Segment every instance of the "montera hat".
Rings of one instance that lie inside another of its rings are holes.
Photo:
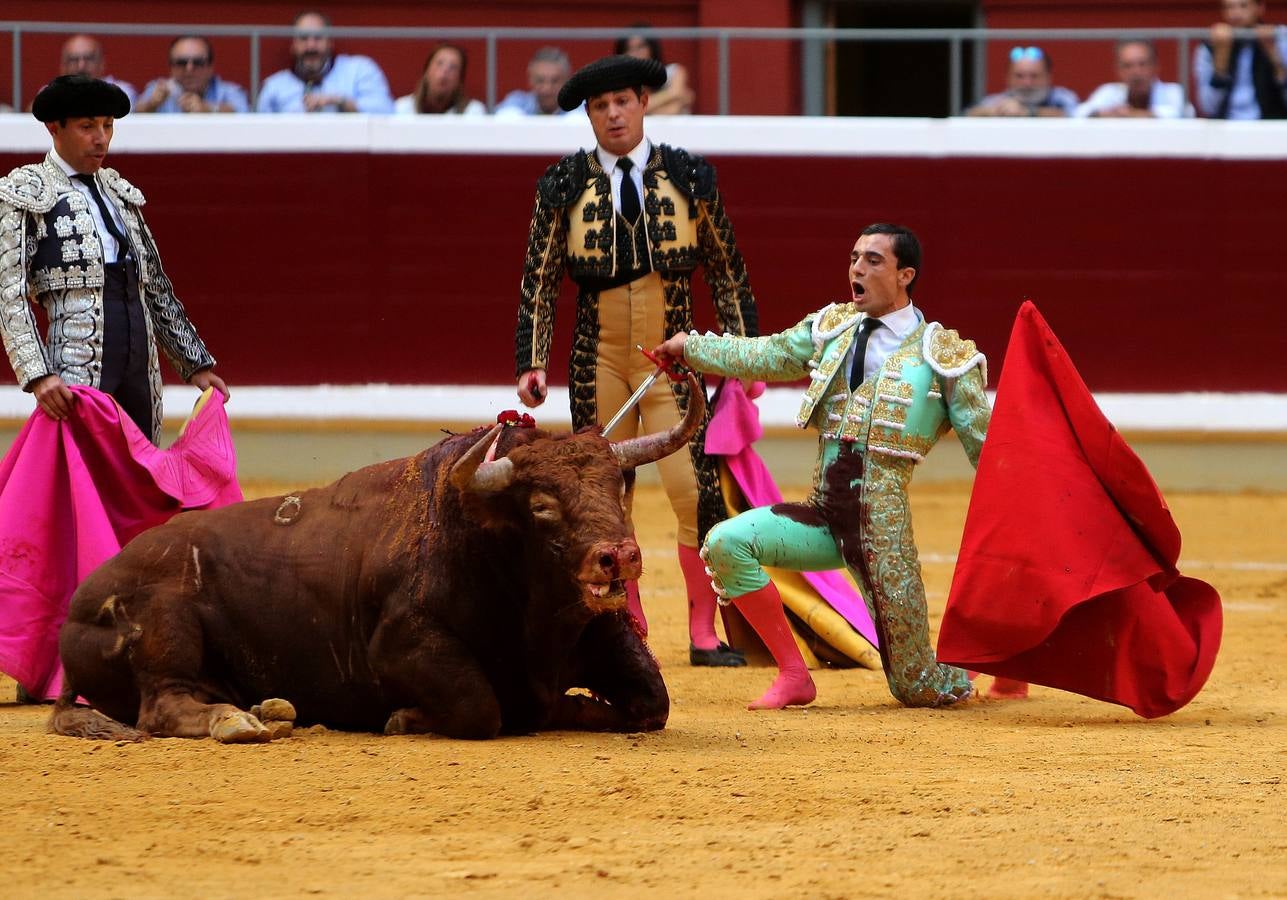
[[[571,76],[558,93],[558,104],[564,111],[571,111],[590,98],[606,92],[638,86],[657,88],[665,84],[667,77],[666,69],[660,62],[650,59],[641,59],[625,55],[617,55],[602,58],[586,65]]]
[[[32,115],[41,122],[52,122],[72,118],[95,117],[124,117],[130,112],[130,101],[124,91],[116,85],[84,74],[59,75],[39,91],[32,104]]]

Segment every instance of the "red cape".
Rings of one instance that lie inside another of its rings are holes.
[[[1177,573],[1181,537],[1162,496],[1146,468],[1099,409],[1061,344],[1031,302],[1022,304],[1011,335],[988,434],[980,458],[959,557],[939,637],[939,660],[996,675],[1050,686],[1123,705],[1149,719],[1180,709],[1200,691],[1213,667],[1223,628],[1219,594],[1208,584]]]

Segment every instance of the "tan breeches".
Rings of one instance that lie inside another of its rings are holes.
[[[653,273],[626,285],[601,292],[599,296],[599,334],[595,380],[597,409],[600,422],[606,423],[655,368],[635,347],[639,345],[650,350],[670,335],[664,335],[664,289],[659,275]],[[657,463],[664,488],[676,517],[678,543],[690,547],[698,547],[697,526],[698,488],[691,455],[686,446]],[[616,440],[668,430],[682,419],[668,377],[662,376],[607,437]]]

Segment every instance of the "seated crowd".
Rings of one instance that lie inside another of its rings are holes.
[[[433,49],[413,90],[395,101],[383,70],[371,57],[336,53],[328,16],[309,10],[296,16],[290,49],[292,65],[265,78],[253,107],[256,112],[357,112],[379,114],[485,115],[485,103],[466,94],[467,55],[461,47],[445,43]],[[1072,89],[1054,84],[1050,52],[1039,46],[1016,46],[1009,50],[1006,90],[986,97],[965,112],[970,117],[1129,117],[1182,118],[1196,115],[1182,85],[1159,79],[1156,49],[1151,41],[1133,38],[1120,41],[1113,51],[1117,80],[1100,85],[1083,103]],[[1264,24],[1265,3],[1258,0],[1221,0],[1222,20],[1210,27],[1210,39],[1196,46],[1193,60],[1197,113],[1206,118],[1235,119],[1287,118],[1287,28]],[[62,74],[85,73],[119,85],[137,112],[180,113],[250,112],[252,106],[245,90],[215,74],[213,45],[199,34],[176,37],[169,47],[169,75],[151,80],[140,92],[109,74],[100,41],[80,33],[67,40],[62,49]],[[556,97],[573,70],[567,53],[556,47],[541,47],[527,65],[527,88],[508,92],[492,111],[499,117],[563,115]],[[664,63],[660,42],[647,34],[647,23],[637,23],[615,43],[614,53],[661,61],[667,72],[667,83],[652,92],[649,113],[688,114],[695,98],[683,66]],[[1234,37],[1238,28],[1255,33],[1253,41]]]

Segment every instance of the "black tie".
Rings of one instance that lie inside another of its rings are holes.
[[[87,174],[77,174],[73,176],[79,181],[87,185],[97,205],[107,230],[118,243],[118,261],[124,258],[128,252],[129,246],[109,210],[105,201],[98,188],[94,176]]]
[[[884,324],[879,319],[867,317],[860,323],[857,338],[854,345],[854,355],[849,380],[850,390],[855,389],[862,383],[863,379],[865,355],[871,333]]]
[[[634,223],[639,217],[641,206],[638,192],[630,173],[633,167],[632,160],[628,157],[623,157],[618,160],[617,165],[622,171],[623,175],[620,194],[621,198],[621,213],[627,222]]]

